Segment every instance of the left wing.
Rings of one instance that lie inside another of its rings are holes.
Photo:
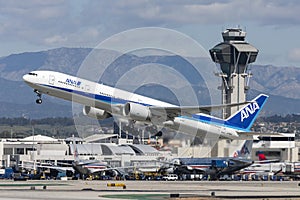
[[[40,165],[36,167],[50,169],[54,169],[61,172],[71,171],[74,172],[74,169],[71,167],[66,167],[54,166]]]
[[[137,168],[134,166],[129,166],[127,167],[109,167],[101,169],[90,169],[91,173],[93,174],[101,172],[113,171],[117,171],[118,173],[122,174],[121,171],[123,171],[125,169]]]

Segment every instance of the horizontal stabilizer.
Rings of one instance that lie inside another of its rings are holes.
[[[269,163],[277,163],[281,161],[278,159],[273,159],[271,160],[266,160],[254,161],[254,163],[262,164]]]
[[[241,164],[252,164],[255,163],[251,160],[250,162],[250,160],[246,160],[233,158],[228,160],[230,160],[230,161]]]

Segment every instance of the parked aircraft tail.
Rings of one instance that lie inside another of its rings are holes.
[[[233,157],[238,158],[251,158],[251,154],[252,150],[253,140],[245,140],[245,141],[241,147],[241,148],[235,151],[234,150]]]
[[[259,151],[257,152],[256,153],[257,158],[258,156],[258,161],[255,161],[255,163],[265,164],[270,163],[277,163],[281,161],[278,159],[267,159],[267,158],[264,152],[263,151]]]

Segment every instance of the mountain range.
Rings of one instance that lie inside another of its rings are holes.
[[[211,104],[210,95],[215,94],[221,95],[217,87],[222,82],[216,78],[212,69],[204,66],[200,76],[188,61],[179,56],[173,55],[157,55],[140,56],[132,54],[123,54],[110,64],[100,78],[99,81],[108,85],[121,87],[122,89],[131,90],[141,94],[170,102],[175,104],[182,103],[180,98],[184,99],[183,102],[187,104],[194,104],[188,97],[190,87],[194,90],[197,100],[203,104]],[[88,48],[59,48],[45,51],[14,54],[0,58],[0,82],[1,86],[0,95],[0,117],[18,117],[22,116],[32,118],[57,117],[70,117],[73,115],[72,110],[72,103],[44,95],[44,100],[42,105],[35,104],[36,95],[33,92],[32,88],[28,87],[22,80],[22,76],[27,73],[34,70],[51,70],[76,75],[81,66],[85,63],[92,50]],[[260,93],[271,95],[264,109],[263,115],[272,115],[276,114],[281,115],[300,113],[300,68],[295,67],[264,65],[251,65],[249,69],[254,76],[250,80],[250,89],[247,95],[249,100]],[[108,61],[113,60],[118,53],[106,50],[99,50],[99,54]],[[179,73],[183,78],[182,80],[188,79],[189,85],[172,78],[162,81],[167,76],[171,77],[173,76],[170,72]],[[92,68],[91,73],[83,74],[83,78],[95,79],[96,78],[87,74],[97,74],[97,69]],[[166,71],[155,70],[157,66],[171,66],[172,70]],[[198,58],[192,58],[188,60],[199,65],[203,64],[203,60],[199,61]],[[137,87],[135,80],[143,81],[148,84]],[[144,70],[149,68],[149,73],[145,72],[146,75],[140,76],[139,70]],[[205,62],[209,62],[214,65],[211,60],[205,60]],[[207,88],[212,84],[216,85],[212,88]],[[219,103],[217,98],[213,103]],[[126,79],[126,74],[131,74]],[[178,92],[181,96],[178,100]],[[140,69],[136,67],[141,65]],[[206,78],[210,76],[214,78]]]

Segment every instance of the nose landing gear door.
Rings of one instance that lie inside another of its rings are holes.
[[[55,76],[53,75],[49,75],[49,84],[54,85],[55,80]]]

